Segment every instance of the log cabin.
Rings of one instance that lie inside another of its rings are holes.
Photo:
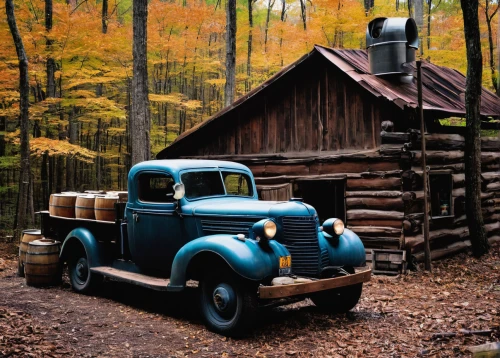
[[[180,135],[170,146],[158,153],[157,158],[204,158],[231,160],[247,165],[255,176],[260,198],[267,200],[286,200],[297,196],[316,208],[321,221],[330,217],[340,218],[361,237],[367,248],[404,249],[418,260],[423,260],[423,203],[421,134],[418,113],[416,69],[414,57],[415,35],[410,32],[413,19],[398,19],[403,25],[404,48],[398,63],[389,65],[403,70],[383,69],[385,59],[378,46],[374,52],[369,45],[381,39],[369,37],[375,19],[369,24],[367,32],[367,50],[334,49],[316,45],[313,50],[207,120]],[[456,70],[423,61],[422,66],[423,99],[430,206],[430,242],[433,260],[470,246],[465,210],[464,145],[464,127],[449,125],[456,118],[465,118],[464,98],[466,77]],[[500,138],[498,134],[500,114],[500,98],[483,87],[480,108],[482,127],[496,136],[482,138],[482,203],[486,229],[491,241],[500,240]],[[391,29],[383,23],[384,30]]]

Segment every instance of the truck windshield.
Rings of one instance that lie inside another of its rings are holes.
[[[253,195],[253,189],[250,178],[248,175],[240,173],[227,171],[197,171],[195,172],[189,172],[181,174],[181,180],[185,187],[185,197],[188,199],[211,196],[222,196],[226,195],[237,196],[243,196],[247,197]]]

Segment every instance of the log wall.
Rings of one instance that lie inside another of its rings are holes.
[[[432,218],[430,225],[430,243],[433,260],[466,248],[470,246],[469,234],[465,212],[464,141],[464,137],[457,134],[427,134],[426,138],[427,146],[427,164],[430,168],[430,173],[450,173],[452,186],[451,196],[453,211],[451,218]],[[420,134],[398,133],[381,133],[383,146],[411,143],[409,160],[401,165],[407,168],[402,171],[404,210],[404,219],[403,228],[405,237],[404,247],[419,260],[423,260],[423,236],[422,231],[424,206],[423,201],[423,196],[420,142]],[[500,138],[482,138],[481,168],[482,172],[482,191],[481,195],[485,228],[490,241],[497,241],[500,234],[500,183]]]

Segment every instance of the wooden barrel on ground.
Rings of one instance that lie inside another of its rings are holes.
[[[57,284],[61,282],[62,272],[61,267],[59,262],[60,242],[50,239],[42,239],[33,241],[28,244],[28,250],[26,255],[25,272],[26,283],[31,286],[40,286]]]
[[[118,196],[103,196],[101,197],[96,197],[95,202],[94,211],[95,209],[95,216],[96,220],[104,221],[108,221],[115,222],[115,213],[114,204],[120,201]]]
[[[28,246],[29,242],[36,240],[42,239],[43,237],[40,230],[34,229],[30,229],[28,230],[24,230],[23,233],[19,249],[18,275],[21,277],[24,277],[24,266],[26,259],[26,254],[28,250]]]
[[[73,193],[69,194],[51,194],[51,202],[49,208],[49,212],[51,216],[56,216],[70,218],[75,218],[75,205],[77,197],[77,193]]]
[[[94,195],[78,195],[75,204],[75,217],[81,219],[89,219],[94,220],[95,218],[94,208],[95,204],[95,200],[96,196]]]

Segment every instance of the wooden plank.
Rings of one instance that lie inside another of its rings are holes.
[[[367,282],[371,279],[371,269],[367,269],[347,276],[345,276],[327,279],[323,279],[307,283],[296,284],[275,286],[263,286],[259,287],[258,294],[260,299],[272,299],[296,296],[341,287]]]
[[[396,220],[384,219],[378,220],[363,219],[359,220],[349,220],[349,225],[354,227],[355,226],[367,226],[384,227],[388,227],[397,228],[401,229],[403,225],[403,221],[401,220]]]
[[[386,227],[364,226],[352,226],[352,222],[349,222],[348,228],[354,232],[359,236],[386,236],[390,237],[394,236],[399,238],[402,232],[401,228]]]
[[[100,266],[98,267],[94,267],[90,269],[92,272],[121,281],[141,286],[155,290],[160,291],[167,291],[167,287],[170,281],[169,279],[157,278],[140,274],[117,269],[112,267],[104,266]]]

